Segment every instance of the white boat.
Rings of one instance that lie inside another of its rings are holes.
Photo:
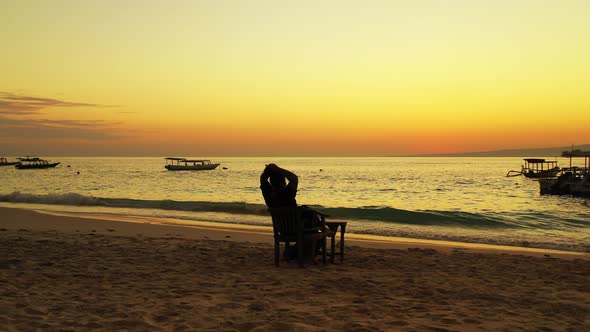
[[[171,171],[190,170],[212,170],[216,168],[221,164],[217,163],[213,163],[209,160],[191,160],[184,158],[169,157],[164,159],[166,159],[166,163],[165,168]]]

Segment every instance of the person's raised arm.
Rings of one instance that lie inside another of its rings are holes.
[[[263,186],[269,185],[268,178],[269,180],[270,174],[270,173],[267,166],[264,170],[260,177],[260,185]]]
[[[291,188],[293,191],[297,191],[298,185],[298,179],[297,175],[296,175],[290,171],[280,167],[275,164],[269,164],[265,170],[265,173],[269,169],[268,173],[275,172],[284,176],[288,181],[287,187]]]

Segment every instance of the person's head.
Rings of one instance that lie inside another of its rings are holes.
[[[272,186],[276,188],[281,188],[286,186],[286,179],[282,174],[274,173],[270,175],[269,180]]]

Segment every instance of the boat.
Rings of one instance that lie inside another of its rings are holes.
[[[37,169],[50,168],[55,167],[61,163],[59,162],[50,163],[49,161],[35,157],[26,157],[24,158],[16,158],[20,161],[14,166],[18,169]]]
[[[544,159],[536,158],[525,158],[524,161],[525,162],[520,171],[511,170],[507,173],[507,177],[510,177],[523,175],[528,178],[553,178],[557,176],[560,171],[560,167],[557,166],[557,161],[548,161]]]
[[[0,166],[13,166],[17,164],[19,162],[10,162],[4,157],[0,157]]]
[[[561,170],[561,174],[556,178],[552,179],[548,178],[544,179],[539,179],[541,195],[569,195],[579,197],[590,197],[590,151],[585,151],[576,150],[574,151],[564,151],[561,156],[570,158],[570,167],[564,168]],[[573,166],[571,161],[573,157],[584,157],[584,167]]]
[[[166,159],[166,163],[165,168],[171,171],[190,170],[212,170],[216,168],[221,164],[217,163],[213,163],[209,160],[192,160],[184,158],[169,157],[164,159]]]

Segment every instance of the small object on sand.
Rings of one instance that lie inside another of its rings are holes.
[[[69,168],[72,166],[68,165],[66,166]]]
[[[223,170],[227,170],[229,168],[225,167],[222,167]]]
[[[230,238],[232,237],[228,235],[226,236],[224,237],[226,238]]]
[[[549,258],[550,256],[551,258],[550,254],[544,254],[544,256]]]
[[[79,170],[76,174],[80,175],[78,174],[80,174]]]
[[[324,171],[322,170],[324,169],[319,169],[320,172]]]

